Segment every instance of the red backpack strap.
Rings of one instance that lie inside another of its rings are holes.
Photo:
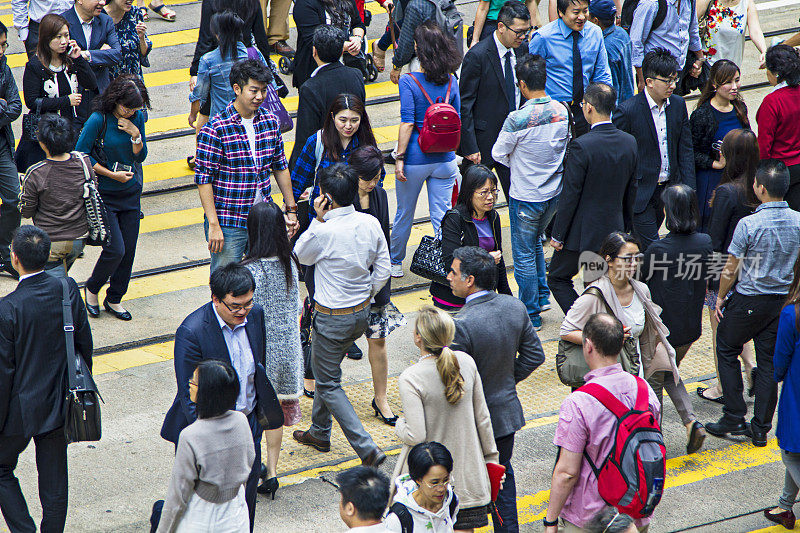
[[[433,101],[428,94],[419,81],[413,76],[414,75],[410,73],[408,74],[417,85],[418,86],[429,103],[429,105],[433,105],[434,103]],[[448,88],[448,96],[449,94],[449,86]]]
[[[594,383],[587,383],[577,390],[588,394],[596,399],[619,419],[629,411],[631,410],[605,388],[598,384]]]
[[[450,100],[451,89],[452,81],[452,74],[449,78],[448,85],[444,102],[449,104]]]
[[[637,376],[635,376],[637,384],[637,394],[634,408],[635,410],[644,412],[649,410],[649,395],[648,386],[647,382],[643,379]]]

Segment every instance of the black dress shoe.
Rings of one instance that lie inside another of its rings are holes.
[[[762,432],[752,428],[751,425],[752,442],[755,447],[765,447],[767,444],[767,432]]]
[[[103,303],[104,309],[111,314],[116,318],[124,321],[128,321],[132,320],[132,316],[129,311],[125,310],[122,312],[118,312],[111,308],[106,298]]]
[[[384,416],[378,407],[374,398],[373,399],[371,405],[375,413],[376,417],[381,419],[384,423],[390,426],[395,426],[399,416],[388,417]]]
[[[94,318],[99,317],[100,311],[99,305],[92,305],[88,303],[87,294],[87,290],[84,286],[84,300],[86,309],[88,315]]]
[[[315,391],[310,391],[304,388],[303,390],[303,394],[307,397],[313,399],[315,395]]]
[[[714,436],[724,438],[730,436],[751,436],[750,427],[746,422],[733,423],[726,421],[723,417],[717,422],[706,424],[705,428],[708,433]]]
[[[308,431],[296,430],[292,434],[293,438],[300,443],[314,448],[322,452],[330,452],[330,442],[315,438],[310,435]]]
[[[275,498],[275,494],[280,486],[276,477],[271,478],[267,479],[256,489],[259,494],[264,494],[270,496],[273,501]]]
[[[19,272],[15,270],[11,264],[10,260],[6,261],[4,260],[0,260],[0,271],[6,272],[8,274],[15,280],[19,280]]]
[[[354,342],[348,350],[346,354],[346,357],[353,360],[361,360],[363,357],[363,352]]]
[[[796,522],[796,518],[792,510],[785,511],[781,513],[774,514],[770,512],[772,510],[768,509],[764,511],[764,515],[766,519],[770,521],[781,525],[785,528],[789,530],[793,530]]]
[[[386,455],[378,448],[373,449],[366,457],[362,459],[362,466],[377,468],[386,460]]]

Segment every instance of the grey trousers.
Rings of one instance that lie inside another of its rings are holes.
[[[308,432],[316,439],[330,440],[332,417],[336,419],[351,446],[362,459],[376,448],[375,443],[363,427],[341,385],[341,363],[347,350],[355,340],[363,335],[367,327],[370,309],[368,305],[365,309],[351,314],[335,316],[314,312],[312,342],[312,368],[316,383],[312,412],[312,424]]]
[[[691,401],[681,378],[677,384],[675,383],[671,372],[656,372],[647,380],[658,397],[662,407],[661,413],[663,419],[663,400],[662,389],[666,391],[677,411],[681,419],[684,426],[696,420]],[[676,363],[678,366],[692,344],[675,347],[676,353]]]
[[[785,510],[792,510],[795,501],[796,501],[799,490],[800,482],[800,453],[788,452],[781,449],[782,460],[786,468],[784,486],[783,492],[779,500],[779,507]]]

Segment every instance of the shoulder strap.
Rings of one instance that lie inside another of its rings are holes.
[[[87,165],[84,159],[84,155],[80,152],[74,151],[73,150],[72,155],[78,158],[81,162],[83,169],[86,183],[91,181],[91,176]]]
[[[575,120],[570,106],[565,102],[561,102],[567,110],[568,118],[568,125],[570,136],[568,142],[576,138],[575,133]]]
[[[641,378],[637,376],[633,376],[636,378],[637,386],[637,394],[634,409],[643,412],[648,410],[649,404],[649,395],[647,383]]]
[[[626,406],[617,398],[613,395],[607,389],[596,383],[587,383],[577,390],[590,395],[596,399],[619,419],[631,409]],[[637,405],[638,403],[638,392],[637,394]]]
[[[395,514],[399,519],[401,526],[401,533],[413,533],[413,518],[410,512],[405,505],[399,502],[395,502],[390,508],[389,512]]]
[[[435,103],[433,101],[428,94],[421,84],[412,73],[408,73],[408,74],[417,85],[420,89],[431,106]],[[449,85],[448,87],[448,96],[449,94]]]
[[[606,300],[600,289],[595,286],[591,286],[585,289],[584,294],[587,293],[591,294],[599,298],[605,307],[608,314],[611,314],[612,316],[616,316],[614,312]]]
[[[450,100],[451,89],[452,81],[452,75],[450,75],[448,80],[448,84],[444,102],[449,104]]]
[[[316,158],[315,169],[315,173],[319,167],[321,163],[324,147],[322,140],[322,131],[321,129],[316,132],[315,160]]]
[[[455,515],[459,502],[457,495],[453,491],[451,501],[449,505],[449,513],[451,517],[455,520],[456,520],[456,516]]]
[[[74,342],[74,329],[72,315],[72,309],[67,278],[60,278],[62,289],[63,329],[65,333],[67,362],[68,384],[70,390],[76,389],[78,385],[77,381],[78,373]]]

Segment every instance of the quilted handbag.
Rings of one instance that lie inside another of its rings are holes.
[[[23,116],[22,127],[22,138],[30,141],[37,142],[38,140],[38,124],[41,117],[42,98],[37,98],[35,102],[35,109]]]
[[[436,237],[426,235],[422,237],[420,243],[413,256],[410,268],[411,272],[429,280],[448,286],[447,276],[448,270],[445,266],[442,256],[442,247],[441,240]]]

